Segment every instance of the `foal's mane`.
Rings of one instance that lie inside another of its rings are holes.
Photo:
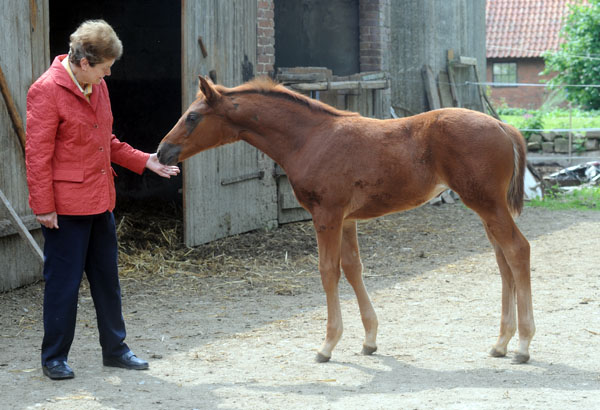
[[[288,89],[267,77],[259,77],[241,85],[230,89],[221,86],[217,86],[218,91],[225,95],[229,96],[253,94],[258,94],[269,97],[285,99],[307,108],[312,111],[319,112],[335,116],[357,116],[360,114],[356,113],[337,109],[324,103]]]

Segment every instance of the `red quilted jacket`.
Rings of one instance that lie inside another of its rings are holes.
[[[112,133],[113,120],[107,87],[103,79],[99,85],[94,85],[89,103],[78,89],[61,63],[66,54],[56,58],[49,69],[31,86],[27,94],[26,155],[27,178],[29,189],[29,204],[36,215],[54,212],[64,215],[90,215],[114,210],[115,203],[114,171],[111,166],[112,162],[141,174],[150,155],[133,148],[128,144],[120,141]]]

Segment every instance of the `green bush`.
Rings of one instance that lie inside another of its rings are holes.
[[[504,108],[500,108],[496,110],[499,115],[502,116],[512,116],[523,115],[528,113],[533,110],[529,110],[521,108],[514,108],[506,107]]]
[[[524,121],[522,128],[532,130],[539,130],[544,129],[543,115],[539,112],[534,112],[533,114],[529,113],[523,115]],[[523,131],[522,133],[524,137],[528,140],[531,135],[541,133],[541,131]]]
[[[575,2],[569,5],[569,13],[564,21],[560,34],[563,40],[559,52],[548,52],[544,53],[545,65],[544,74],[556,73],[556,76],[549,80],[548,84],[558,86],[565,85],[585,85],[598,84],[600,80],[600,72],[596,58],[600,53],[600,0],[589,0],[585,2]],[[566,92],[566,98],[577,105],[590,108],[600,109],[600,88],[594,87],[567,87]]]

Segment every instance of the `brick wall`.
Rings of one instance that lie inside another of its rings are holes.
[[[359,41],[360,67],[360,72],[371,71],[381,71],[388,69],[387,54],[387,50],[389,46],[390,32],[390,25],[388,20],[390,5],[390,0],[359,0],[359,15],[360,37]]]
[[[273,0],[257,0],[258,9],[257,14],[257,64],[255,76],[269,75],[273,76],[273,68],[275,61],[275,42],[274,19],[274,4]]]
[[[520,87],[490,87],[491,93],[491,101],[497,107],[505,104],[510,107],[532,109],[538,109],[545,101],[549,94],[546,88],[542,87],[531,87],[524,86]],[[493,64],[499,62],[517,62],[517,83],[532,83],[536,84],[540,83],[544,80],[553,76],[540,76],[539,73],[545,69],[544,60],[540,58],[532,58],[528,59],[487,59],[487,81],[493,81],[492,70]]]

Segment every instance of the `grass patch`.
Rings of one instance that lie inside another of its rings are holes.
[[[526,128],[530,128],[531,120],[532,116],[540,115],[544,129],[584,128],[600,128],[600,111],[586,111],[575,109],[571,111],[560,109],[545,112],[541,111],[520,109],[508,109],[499,109],[499,114],[502,120],[520,129]]]
[[[573,209],[582,210],[600,210],[600,187],[593,187],[577,189],[567,192],[560,190],[557,185],[551,188],[552,189],[547,190],[543,199],[533,199],[529,202],[529,206],[538,207],[543,207],[552,210],[569,210]]]

